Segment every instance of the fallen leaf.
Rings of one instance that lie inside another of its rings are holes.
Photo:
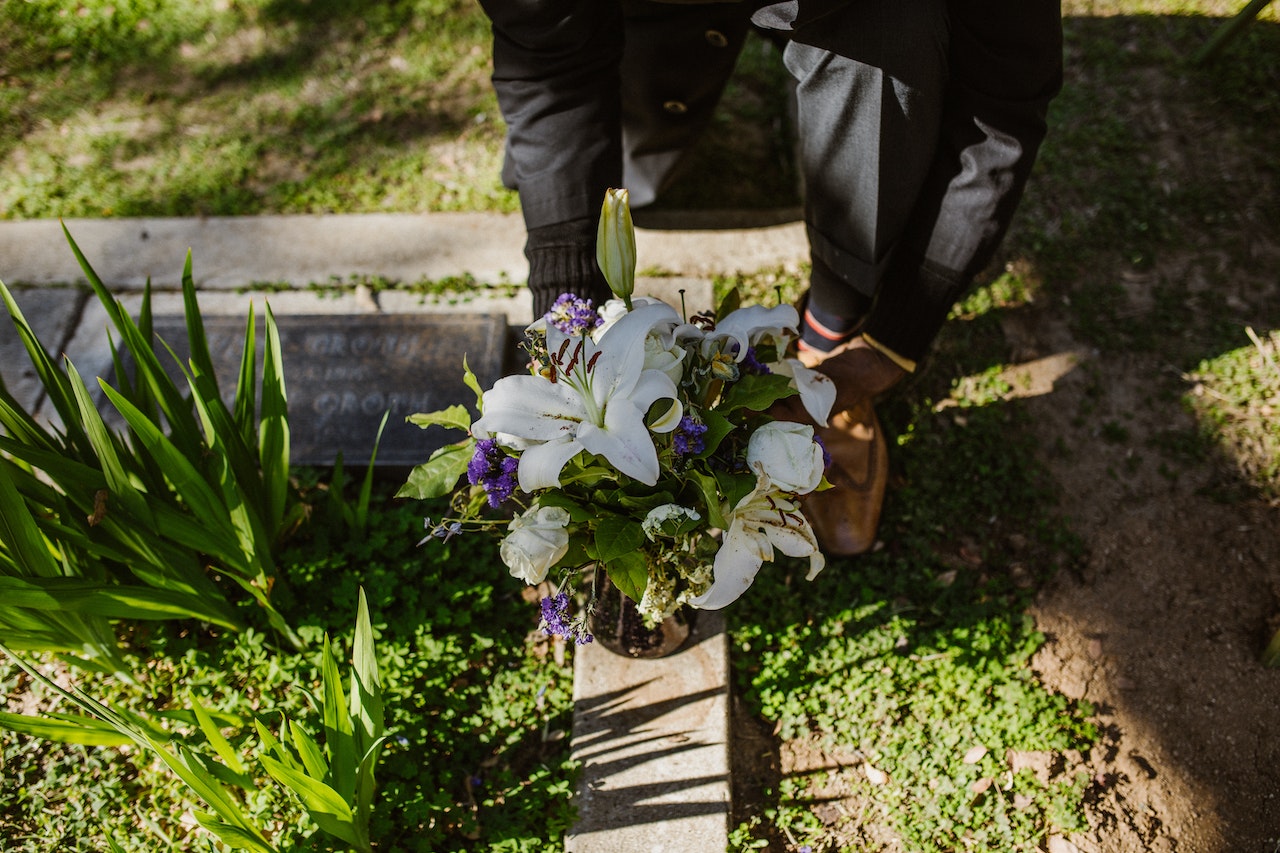
[[[868,780],[874,785],[885,785],[888,781],[888,775],[883,771],[868,764],[864,765],[864,772]]]
[[[993,782],[992,777],[984,777],[974,782],[970,787],[970,790],[975,794],[981,794],[990,788]]]
[[[968,764],[976,764],[989,752],[985,746],[979,744],[969,749],[965,754],[963,758],[963,763]]]

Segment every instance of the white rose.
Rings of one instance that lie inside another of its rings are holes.
[[[530,585],[539,583],[544,580],[550,568],[567,553],[569,536],[566,528],[570,518],[569,513],[561,507],[542,507],[535,505],[510,522],[507,535],[500,544],[500,555],[513,577],[520,578]]]
[[[775,421],[762,426],[753,433],[748,441],[747,460],[750,466],[763,471],[778,489],[797,494],[806,494],[814,490],[820,483],[825,468],[822,449],[815,439],[812,426],[786,421]]]

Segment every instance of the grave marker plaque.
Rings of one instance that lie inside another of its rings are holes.
[[[506,317],[486,314],[375,314],[355,316],[306,315],[276,317],[280,333],[291,437],[291,458],[294,464],[330,466],[340,451],[345,465],[368,465],[383,413],[390,412],[375,461],[381,467],[413,466],[425,461],[434,449],[462,438],[462,432],[435,427],[424,430],[405,422],[408,415],[463,404],[474,412],[475,394],[462,383],[463,355],[483,388],[489,388],[502,374],[506,337]],[[219,385],[231,405],[244,343],[245,318],[205,316],[204,324]],[[154,322],[156,336],[170,344],[185,364],[189,358],[183,317],[157,316]],[[257,375],[261,377],[263,326],[259,320]]]

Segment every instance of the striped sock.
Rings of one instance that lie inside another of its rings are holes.
[[[811,300],[804,312],[801,325],[800,350],[828,353],[854,336],[861,321],[861,317],[847,318],[824,311],[812,305]]]

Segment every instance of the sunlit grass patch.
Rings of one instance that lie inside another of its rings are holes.
[[[1274,331],[1260,336],[1249,328],[1252,344],[1203,361],[1189,377],[1195,384],[1185,399],[1200,419],[1202,430],[1236,466],[1246,480],[1270,498],[1280,498],[1280,334]]]

